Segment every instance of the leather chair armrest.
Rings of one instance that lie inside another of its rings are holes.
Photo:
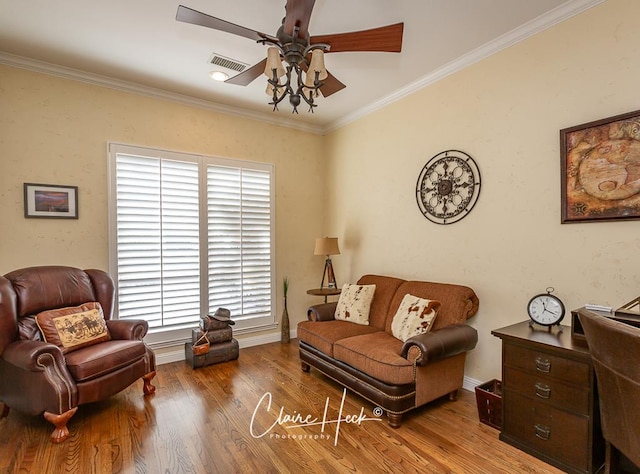
[[[422,366],[471,350],[476,346],[478,338],[477,332],[473,327],[464,324],[450,326],[409,338],[404,344],[402,350],[402,357],[407,358],[409,351],[412,347],[417,347],[421,353],[416,360],[416,364]]]
[[[52,357],[58,367],[66,367],[66,362],[61,350],[58,346],[46,342],[29,340],[21,340],[11,343],[6,347],[2,357],[5,361],[22,370],[34,372],[39,372],[43,370],[41,361],[43,360],[40,356],[44,354],[50,354],[49,361]]]
[[[148,329],[148,323],[144,320],[107,320],[106,322],[111,338],[117,340],[142,340],[147,333]]]
[[[307,316],[309,321],[327,321],[334,320],[335,310],[338,302],[331,302],[329,303],[325,303],[312,306],[308,308]]]
[[[40,341],[26,340],[19,340],[8,345],[0,359],[0,376],[9,382],[4,384],[0,382],[0,396],[6,405],[24,413],[32,415],[37,415],[47,412],[51,415],[61,415],[76,407],[78,403],[78,395],[76,383],[67,368],[65,358],[60,348],[52,344]]]

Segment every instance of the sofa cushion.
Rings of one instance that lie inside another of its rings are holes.
[[[369,316],[369,324],[381,330],[386,330],[386,322],[388,318],[390,303],[399,286],[406,281],[404,280],[392,277],[376,275],[364,275],[356,282],[361,285],[368,285],[372,284],[376,285],[376,289],[370,309]],[[395,312],[395,308],[391,315],[392,317]]]
[[[406,294],[403,299],[393,318],[391,328],[393,336],[404,342],[411,337],[429,332],[436,318],[438,308],[440,307],[440,302],[421,298],[408,294]]]
[[[110,340],[110,336],[105,321],[100,302],[89,302],[78,306],[42,311],[35,316],[36,322],[46,342],[59,346],[64,354],[91,345]]]
[[[369,315],[371,303],[376,289],[376,285],[358,285],[344,284],[336,307],[335,316],[335,320],[342,320],[361,325],[369,325]]]
[[[66,354],[66,360],[67,366],[73,378],[78,382],[86,381],[106,374],[117,370],[122,367],[127,366],[146,355],[146,347],[142,341],[118,340],[112,340],[80,349]]]
[[[374,333],[355,336],[341,339],[333,344],[334,358],[343,362],[363,372],[372,377],[389,384],[409,384],[414,382],[414,364],[401,356],[403,342],[382,330]]]
[[[366,326],[339,320],[333,320],[331,321],[303,321],[298,324],[297,331],[297,336],[300,341],[303,341],[319,350],[328,356],[333,357],[333,346],[336,340],[357,335],[379,332],[381,330],[370,326]]]
[[[405,281],[397,290],[391,301],[389,309],[389,315],[384,329],[391,334],[391,326],[393,318],[402,300],[407,293],[422,298],[435,300],[441,303],[436,320],[433,325],[432,330],[441,328],[456,324],[462,324],[478,311],[478,298],[472,289],[464,286],[451,284],[416,281]]]

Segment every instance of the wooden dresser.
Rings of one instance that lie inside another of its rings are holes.
[[[601,433],[595,374],[587,347],[573,344],[570,327],[563,327],[563,333],[556,327],[550,330],[540,327],[531,328],[527,321],[492,331],[493,335],[502,339],[502,382],[503,426],[500,439],[569,473],[596,473],[604,464],[604,441]]]

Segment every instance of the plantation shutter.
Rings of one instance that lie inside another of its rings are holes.
[[[270,169],[241,168],[215,165],[208,165],[207,170],[208,253],[208,290],[210,311],[221,306],[229,309],[236,320],[263,318],[272,320],[272,198]]]
[[[160,327],[170,328],[196,324],[200,319],[199,216],[199,183],[197,162],[179,161],[117,153],[116,158],[116,214],[118,313],[120,319],[146,319],[151,328]]]

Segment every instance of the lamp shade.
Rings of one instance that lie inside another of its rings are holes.
[[[273,70],[276,70],[276,76],[281,77],[285,75],[285,71],[280,58],[280,53],[277,47],[269,47],[267,50],[267,60],[264,73],[269,79],[273,79]]]
[[[320,49],[313,49],[312,54],[311,60],[306,74],[305,81],[305,86],[310,88],[314,87],[315,76],[315,72],[319,72],[318,80],[321,81],[328,77],[328,73],[325,67],[324,60],[324,52]]]
[[[341,254],[338,246],[338,239],[334,237],[332,238],[326,237],[324,238],[316,238],[315,244],[314,255],[332,255]]]
[[[283,86],[279,84],[276,88],[269,82],[268,81],[266,91],[266,95],[273,96],[274,92],[275,91],[278,95],[282,92]]]

